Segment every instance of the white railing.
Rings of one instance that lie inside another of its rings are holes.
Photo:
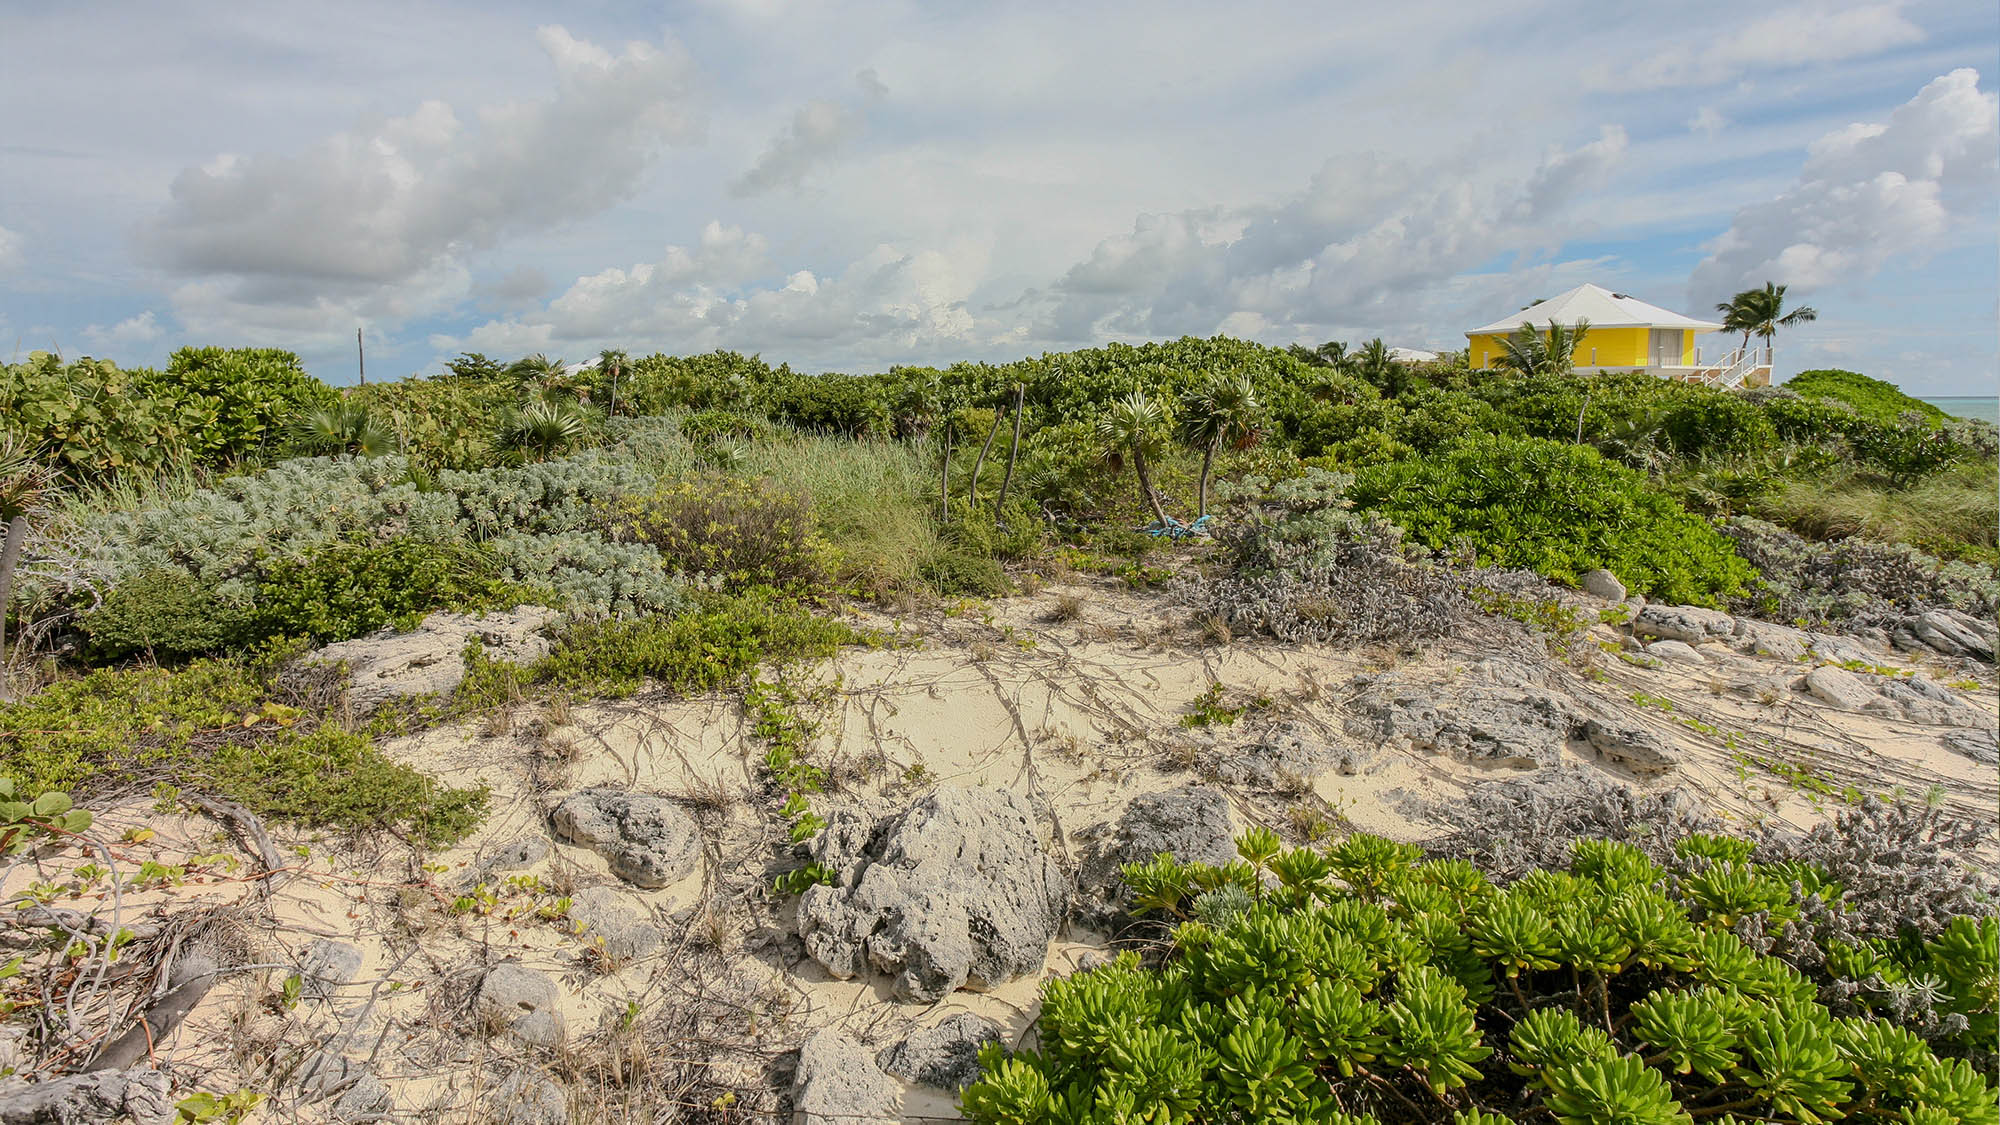
[[[1719,389],[1736,389],[1759,370],[1768,370],[1772,361],[1769,348],[1733,348],[1716,364],[1701,364],[1697,353],[1697,370],[1688,379]]]

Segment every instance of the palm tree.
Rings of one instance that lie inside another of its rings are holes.
[[[1181,439],[1190,447],[1200,449],[1203,457],[1199,481],[1197,517],[1205,515],[1214,456],[1222,446],[1233,442],[1245,445],[1254,442],[1261,433],[1261,407],[1250,378],[1240,374],[1233,377],[1217,375],[1202,387],[1188,392],[1183,399],[1184,414],[1180,426]]]
[[[1287,350],[1290,354],[1311,366],[1329,368],[1344,372],[1349,371],[1354,357],[1349,354],[1345,343],[1340,341],[1328,341],[1315,348],[1309,348],[1300,344],[1290,345]]]
[[[561,359],[551,359],[539,352],[517,360],[506,368],[506,374],[514,380],[519,388],[525,393],[532,387],[548,388],[553,382],[565,374],[566,366]]]
[[[616,416],[618,381],[628,365],[628,358],[624,350],[606,349],[600,353],[598,366],[601,373],[605,375],[608,381],[608,404],[607,415]]]
[[[502,414],[496,431],[495,446],[510,456],[533,461],[543,461],[569,450],[582,438],[593,419],[589,408],[575,402],[551,402],[545,399],[535,398]]]
[[[4,528],[4,536],[0,536],[0,700],[12,699],[11,692],[7,685],[6,620],[10,605],[13,574],[23,549],[30,519],[46,512],[45,498],[55,481],[56,471],[36,459],[20,439],[10,436],[0,442],[0,528]]]
[[[1723,329],[1743,332],[1743,347],[1747,350],[1752,334],[1761,337],[1769,350],[1778,328],[1816,321],[1817,311],[1808,306],[1802,306],[1786,314],[1783,309],[1786,287],[1768,282],[1763,288],[1746,290],[1735,295],[1730,301],[1717,304],[1717,310],[1724,314]]]
[[[1143,498],[1153,510],[1161,527],[1168,527],[1169,520],[1152,485],[1147,459],[1148,452],[1159,453],[1161,448],[1160,430],[1165,420],[1162,410],[1140,390],[1135,390],[1127,396],[1110,403],[1097,425],[1097,435],[1106,447],[1105,455],[1113,458],[1130,451]]]
[[[1493,360],[1499,367],[1514,370],[1526,375],[1564,375],[1573,371],[1575,351],[1590,327],[1588,320],[1580,320],[1567,327],[1550,320],[1546,337],[1525,321],[1512,335],[1501,339],[1502,353]]]
[[[336,405],[305,410],[293,419],[288,428],[292,444],[304,452],[321,455],[344,453],[362,457],[373,457],[395,452],[398,446],[396,435],[386,427],[374,420],[365,407],[348,401]]]

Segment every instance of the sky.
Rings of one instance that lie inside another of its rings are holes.
[[[1819,317],[1777,337],[1778,376],[1826,365],[1860,370],[1926,395],[1995,393],[2000,344],[2000,7],[1957,0],[1645,5],[1412,0],[1389,4],[1147,2],[1127,4],[690,0],[680,3],[40,3],[0,0],[0,356],[41,349],[154,366],[183,344],[289,347],[328,383],[355,381],[354,332],[364,331],[371,378],[434,372],[460,351],[586,359],[605,347],[680,355],[729,348],[812,372],[1004,359],[1098,344],[1226,334],[1277,344],[1382,338],[1395,347],[1463,348],[1465,331],[1587,280],[1695,316],[1741,289],[1777,281]]]

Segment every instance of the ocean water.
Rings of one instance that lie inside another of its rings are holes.
[[[1993,396],[1944,396],[1940,397],[1926,397],[1922,399],[1951,415],[2000,423],[2000,399]]]

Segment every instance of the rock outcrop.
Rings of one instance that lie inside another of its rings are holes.
[[[1136,798],[1106,835],[1086,854],[1079,873],[1077,910],[1080,921],[1099,927],[1111,926],[1127,910],[1131,896],[1119,872],[1125,864],[1145,862],[1164,852],[1183,862],[1202,862],[1220,866],[1235,858],[1233,814],[1226,793],[1212,786],[1195,784]]]
[[[1444,754],[1475,765],[1535,768],[1557,765],[1576,722],[1567,699],[1547,691],[1476,684],[1455,687],[1399,684],[1373,687],[1352,705],[1346,732],[1357,737],[1377,739],[1425,752]]]
[[[547,975],[512,961],[505,961],[491,968],[481,980],[476,996],[476,1012],[490,1030],[504,1032],[531,1045],[551,1047],[560,1043],[565,1033],[565,1020],[557,1007],[558,993],[556,984]]]
[[[452,613],[432,613],[412,632],[383,631],[361,638],[327,645],[300,658],[300,667],[345,665],[348,671],[347,700],[358,713],[369,714],[391,700],[452,692],[465,678],[464,651],[476,641],[490,659],[526,664],[547,655],[552,643],[544,632],[560,618],[556,611],[539,607],[524,607],[475,617]]]
[[[1611,723],[1596,719],[1588,719],[1582,726],[1581,735],[1602,758],[1623,765],[1641,776],[1652,776],[1672,771],[1679,763],[1679,756],[1656,736],[1643,729]]]
[[[796,1121],[802,1125],[845,1125],[852,1122],[895,1120],[898,1091],[894,1082],[877,1066],[869,1051],[851,1036],[837,1028],[828,1027],[811,1035],[801,1048],[793,1085],[793,1104]]]
[[[1633,631],[1642,637],[1683,642],[1693,646],[1707,641],[1727,638],[1735,632],[1736,620],[1730,614],[1698,607],[1648,604],[1637,613],[1632,622]]]
[[[964,1012],[950,1017],[934,1026],[911,1033],[908,1037],[878,1054],[876,1061],[883,1071],[907,1081],[957,1093],[979,1077],[978,1052],[985,1043],[1002,1041],[1001,1029],[992,1021],[973,1013]]]
[[[891,976],[899,998],[931,1002],[960,987],[985,988],[1040,969],[1069,904],[1069,885],[1056,861],[1044,851],[1036,817],[1026,799],[1010,791],[946,786],[868,831],[855,814],[837,814],[813,844],[813,857],[836,873],[836,882],[807,889],[797,904],[798,929],[809,954],[839,980],[873,971]]]
[[[571,794],[552,811],[551,822],[558,840],[587,847],[604,857],[615,874],[638,887],[663,888],[691,874],[699,862],[701,838],[699,828],[692,816],[674,802],[663,797],[595,787]]]

